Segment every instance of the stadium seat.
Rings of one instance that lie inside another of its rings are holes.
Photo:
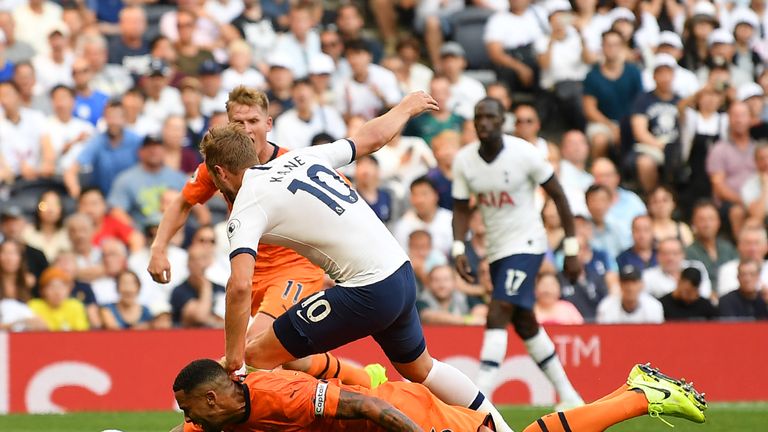
[[[483,42],[483,35],[486,23],[489,18],[494,12],[485,8],[469,7],[457,12],[451,16],[453,30],[452,39],[458,43],[464,48],[468,65],[468,69],[478,70],[479,69],[492,69],[492,65]]]
[[[15,182],[10,191],[10,198],[7,205],[17,205],[25,214],[31,218],[35,215],[38,201],[41,195],[45,192],[51,190],[55,191],[62,197],[64,214],[69,214],[68,210],[72,211],[73,205],[71,200],[66,200],[69,196],[63,182],[59,179],[42,179],[33,181],[21,180]]]

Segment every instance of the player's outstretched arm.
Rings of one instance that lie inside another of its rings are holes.
[[[388,431],[397,432],[403,431],[412,432],[420,432],[423,430],[404,414],[386,401],[373,397],[357,393],[341,390],[335,418],[340,419],[367,419]]]
[[[242,366],[245,356],[245,344],[248,321],[250,317],[251,305],[251,290],[254,267],[255,257],[247,253],[241,253],[230,258],[231,272],[226,288],[225,301],[225,368],[230,375]]]
[[[407,94],[398,104],[385,114],[366,122],[355,135],[349,138],[355,143],[356,151],[356,158],[373,153],[395,138],[400,132],[409,119],[429,110],[439,110],[437,103],[430,95],[422,91]]]
[[[151,246],[151,253],[150,262],[148,266],[148,271],[155,282],[166,284],[170,281],[171,273],[170,264],[167,257],[167,247],[173,237],[186,222],[192,207],[181,194],[177,195],[165,211],[162,218],[154,240]]]

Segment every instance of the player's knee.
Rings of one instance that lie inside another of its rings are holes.
[[[521,339],[526,340],[535,336],[539,330],[539,325],[535,317],[533,311],[521,309],[515,312],[512,322],[515,332],[519,335]]]
[[[486,327],[490,329],[506,328],[509,324],[514,310],[514,306],[505,302],[494,301],[490,304],[488,312]]]

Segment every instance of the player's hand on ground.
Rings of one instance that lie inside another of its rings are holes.
[[[161,252],[152,251],[150,262],[147,269],[153,280],[159,283],[165,284],[170,281],[171,273],[171,266],[166,254]]]
[[[406,109],[410,116],[413,117],[418,115],[426,111],[431,110],[437,111],[440,109],[437,103],[430,95],[423,91],[416,91],[418,92],[413,92],[405,96],[398,105]]]
[[[460,276],[466,281],[470,283],[474,283],[474,278],[471,274],[471,267],[469,263],[468,259],[466,255],[462,254],[455,257],[455,267]]]
[[[577,280],[581,272],[581,267],[578,256],[570,256],[565,258],[564,263],[564,272],[569,281],[574,282]]]

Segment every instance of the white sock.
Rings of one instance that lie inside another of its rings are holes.
[[[497,373],[506,356],[508,336],[506,328],[502,329],[486,329],[484,335],[480,356],[481,363],[476,382],[480,389],[486,397],[490,399],[498,383],[496,379]]]
[[[554,386],[561,402],[581,402],[582,400],[570,382],[556,353],[554,344],[544,329],[540,328],[538,333],[533,337],[524,341],[524,343],[530,355],[542,370]]]
[[[456,368],[433,358],[433,365],[427,377],[422,384],[428,388],[431,392],[446,404],[464,407],[477,411],[486,412],[491,414],[499,432],[512,432],[511,428],[507,425],[500,413],[484,396],[469,378]]]

